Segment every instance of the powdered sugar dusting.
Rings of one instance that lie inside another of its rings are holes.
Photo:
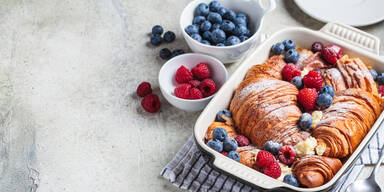
[[[260,81],[252,83],[249,84],[242,89],[239,94],[239,98],[240,102],[242,100],[250,94],[253,93],[257,93],[264,90],[268,88],[269,89],[276,89],[277,85],[280,82],[277,80],[263,80],[261,81]]]

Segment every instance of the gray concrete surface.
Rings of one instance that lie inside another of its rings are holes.
[[[158,71],[164,62],[158,56],[158,51],[164,47],[188,49],[178,26],[178,17],[189,0],[90,0],[86,1],[54,0],[5,0],[0,3],[0,177],[0,191],[5,192],[37,191],[41,192],[60,191],[78,192],[89,191],[95,192],[140,191],[179,191],[159,175],[160,170],[173,156],[191,134],[193,125],[199,114],[183,112],[171,106],[162,98],[161,112],[154,114],[147,113],[140,107],[140,99],[134,93],[137,85],[142,81],[148,81],[152,83],[156,94],[160,94],[157,81]],[[310,18],[300,11],[292,1],[278,1],[277,10],[267,16],[261,31],[270,34],[284,27],[293,26],[304,26],[316,30],[325,24]],[[155,48],[148,45],[148,33],[154,24],[161,24],[167,30],[176,31],[177,39],[173,44],[165,44]],[[363,29],[384,39],[384,22]],[[229,71],[233,72],[239,64],[235,63],[228,66]],[[366,168],[361,177],[366,176],[370,168]],[[384,171],[380,171],[379,177],[384,178]],[[382,44],[381,55],[384,50]]]

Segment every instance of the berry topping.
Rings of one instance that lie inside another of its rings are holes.
[[[342,53],[342,48],[340,46],[332,44],[329,45],[325,46],[324,46],[321,52],[322,56],[328,63],[332,64],[336,64],[338,59],[341,57]]]
[[[240,135],[238,135],[235,139],[237,142],[239,147],[247,146],[250,145],[250,141],[249,140],[246,136]]]
[[[227,156],[232,159],[238,162],[240,161],[240,156],[238,152],[236,151],[230,151]]]
[[[194,24],[195,24],[199,25],[205,21],[206,21],[206,18],[203,16],[198,16],[194,17],[194,18],[192,22]]]
[[[383,85],[384,83],[384,73],[382,73],[377,76],[377,81],[379,85]]]
[[[369,73],[370,72],[372,76],[374,81],[376,81],[378,76],[378,72],[377,74],[376,70],[372,69],[369,69]]]
[[[179,98],[185,99],[189,99],[190,98],[190,94],[191,86],[190,84],[184,83],[185,84],[181,84],[177,86],[174,90],[174,95]]]
[[[188,83],[193,87],[199,88],[198,87],[200,83],[200,81],[198,80],[192,80],[188,82]]]
[[[275,158],[274,157],[270,152],[266,151],[259,151],[256,158],[256,166],[260,168],[264,168],[269,166],[271,165],[275,162],[276,162]]]
[[[302,79],[302,78],[301,76],[297,76],[293,78],[292,78],[290,82],[298,88],[296,89],[300,89],[299,90],[303,88],[304,86]]]
[[[202,99],[203,97],[201,91],[197,88],[194,87],[190,89],[190,92],[189,99],[195,100],[198,99]]]
[[[237,141],[235,139],[228,137],[223,141],[223,145],[224,151],[230,152],[231,151],[235,151],[238,147]]]
[[[218,152],[222,152],[223,150],[223,144],[222,142],[218,140],[212,139],[213,140],[209,140],[207,144],[208,146]]]
[[[145,96],[152,93],[151,84],[148,82],[142,82],[137,88],[136,92],[138,96],[142,97],[146,97]]]
[[[170,59],[172,55],[171,51],[167,48],[164,48],[160,50],[159,55],[163,60],[165,60]]]
[[[180,84],[183,83],[187,83],[191,80],[193,80],[193,75],[191,71],[182,65],[182,66],[178,68],[176,72],[175,77],[176,82]]]
[[[220,127],[216,127],[218,128],[215,128],[212,134],[214,140],[215,139],[220,141],[224,141],[228,136],[228,135],[225,129]]]
[[[320,93],[326,93],[333,97],[335,95],[335,91],[332,86],[328,85],[323,86],[320,90]]]
[[[276,179],[280,177],[281,173],[281,168],[279,164],[275,161],[276,162],[273,162],[270,166],[263,168],[263,173],[266,175]]]
[[[293,186],[298,187],[299,187],[300,184],[299,183],[295,175],[291,174],[288,174],[284,176],[283,182],[284,182]]]
[[[175,49],[172,53],[172,58],[183,54],[186,53],[181,49]]]
[[[313,43],[311,48],[312,52],[321,52],[323,48],[323,44],[320,42],[315,42]]]
[[[211,79],[206,79],[204,80],[200,83],[199,88],[203,95],[203,97],[207,97],[213,95],[216,91],[216,86],[215,82]]]
[[[152,34],[157,34],[161,35],[163,33],[163,29],[160,25],[156,25],[154,26],[153,26],[152,30]]]
[[[164,33],[163,37],[164,41],[167,41],[165,42],[169,43],[174,41],[176,37],[175,33],[171,31],[166,31],[168,32]]]
[[[209,78],[211,76],[210,71],[208,67],[205,63],[200,63],[195,67],[191,69],[192,73],[196,78],[201,80]]]
[[[313,70],[308,73],[308,74],[304,76],[303,81],[304,85],[308,88],[315,88],[318,92],[323,86],[323,80],[319,71],[315,71]]]
[[[379,95],[383,97],[384,95],[384,85],[379,85],[378,89]]]
[[[283,146],[280,150],[278,154],[278,158],[280,162],[289,166],[290,165],[295,161],[296,157],[296,155],[294,149],[290,146]]]
[[[285,50],[295,49],[296,45],[294,41],[292,40],[285,40],[284,39],[283,44],[285,48]]]
[[[285,65],[282,71],[282,75],[284,80],[289,81],[293,80],[291,79],[297,76],[301,76],[301,72],[297,66],[291,63],[286,65]]]
[[[221,154],[225,156],[228,156],[228,152],[222,151]]]
[[[309,111],[314,109],[317,97],[318,97],[318,95],[316,91],[316,89],[312,88],[305,88],[301,90],[300,89],[298,96],[298,101],[301,106],[305,109]]]
[[[217,113],[217,115],[216,120],[220,122],[226,122],[229,118],[233,117],[231,115],[231,112],[229,110],[225,109],[220,111]]]
[[[153,113],[157,112],[160,108],[161,104],[159,99],[157,95],[153,94],[148,94],[150,95],[145,96],[141,102],[142,107],[148,112]]]
[[[327,108],[332,105],[333,100],[332,96],[327,93],[321,93],[320,95],[319,93],[318,99],[317,97],[316,103],[319,107],[323,108]]]
[[[283,52],[285,48],[283,43],[277,42],[279,43],[274,44],[271,49],[272,54],[277,55],[281,55]]]
[[[152,34],[150,38],[150,43],[155,46],[157,46],[161,44],[162,40],[162,38],[160,34]]]
[[[281,149],[281,145],[279,143],[272,141],[267,141],[264,145],[264,149],[269,152],[273,154],[273,155],[277,155],[280,149]]]
[[[196,9],[196,13],[197,15],[206,16],[209,14],[209,7],[208,5],[204,3],[200,3],[197,7]]]
[[[299,59],[300,58],[300,54],[294,49],[288,49],[290,50],[286,51],[285,56],[285,61],[288,63],[292,63],[296,64],[296,63]]]
[[[313,121],[312,116],[311,114],[307,113],[303,113],[300,118],[298,122],[298,125],[300,129],[305,130],[310,129],[312,126]]]

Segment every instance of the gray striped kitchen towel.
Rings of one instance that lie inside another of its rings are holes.
[[[193,134],[176,155],[163,169],[160,174],[174,185],[182,189],[185,189],[191,191],[210,191],[257,192],[258,190],[224,174],[217,170],[213,169],[209,163],[210,157],[201,153],[195,143]],[[331,191],[345,191],[346,187],[358,177],[364,166],[364,164],[373,164],[377,162],[379,157],[380,149],[383,146],[384,142],[382,138],[384,138],[384,129],[379,129],[378,131],[367,147],[363,152],[361,156],[352,169],[349,170],[334,186]]]

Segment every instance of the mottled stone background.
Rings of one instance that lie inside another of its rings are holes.
[[[158,56],[159,50],[164,47],[188,49],[178,26],[178,17],[188,0],[30,0],[3,0],[0,5],[0,192],[11,192],[90,191],[94,192],[121,191],[179,191],[159,175],[160,170],[173,156],[191,134],[193,125],[199,114],[183,112],[171,106],[162,98],[162,107],[160,112],[155,114],[146,113],[140,106],[140,99],[134,93],[137,85],[142,81],[151,81],[156,93],[160,94],[157,81],[158,71],[164,62]],[[292,26],[303,26],[317,30],[325,24],[312,19],[299,10],[292,1],[278,1],[278,9],[266,17],[262,32],[271,34],[282,28]],[[173,44],[165,44],[155,48],[148,45],[149,33],[154,24],[161,24],[167,30],[176,31],[177,39]],[[384,22],[363,29],[384,39]],[[229,72],[233,72],[239,64],[228,65]],[[369,172],[370,168],[364,170],[363,176]],[[378,178],[384,178],[383,174]]]

